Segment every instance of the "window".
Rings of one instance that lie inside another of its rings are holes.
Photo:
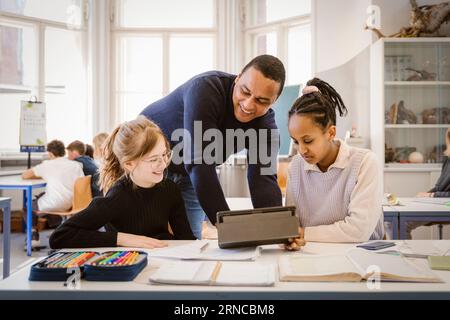
[[[31,94],[37,94],[37,60],[34,55],[37,49],[36,29],[31,25],[0,21],[0,128],[0,149],[14,149],[18,152],[19,141],[20,109],[20,101],[29,99]]]
[[[58,139],[68,143],[75,139],[89,141],[91,135],[90,116],[92,111],[88,103],[87,90],[86,31],[81,13],[84,1],[54,0],[0,0],[0,149],[18,152],[19,146],[20,104],[22,100],[29,100],[32,95],[46,103],[47,119],[47,140]]]
[[[73,25],[80,27],[83,23],[82,16],[82,8],[83,0],[0,0],[0,11],[20,15],[57,22]]]
[[[129,28],[140,28],[144,27],[149,28],[213,28],[215,23],[214,18],[214,10],[215,2],[211,0],[196,0],[192,1],[180,0],[117,0],[118,18],[117,25]]]
[[[114,42],[115,67],[113,72],[115,80],[114,87],[114,97],[115,123],[133,119],[148,105],[163,97],[194,76],[205,71],[216,69],[217,53],[217,29],[216,24],[217,8],[215,0],[198,0],[194,1],[174,0],[167,1],[151,0],[116,0],[114,10],[116,18],[112,26],[112,31]]]
[[[254,6],[252,10],[250,24],[255,25],[259,25],[282,20],[298,16],[309,15],[311,11],[311,5],[310,0],[255,0],[257,1],[252,1]]]
[[[285,65],[287,73],[286,85],[305,83],[311,76],[311,33],[310,22],[311,0],[246,0],[246,8],[247,18],[245,24],[246,53],[247,61],[259,54],[270,54],[276,56],[282,60]]]
[[[74,140],[80,140],[86,142],[90,142],[91,137],[90,122],[90,111],[87,107],[88,103],[87,99],[86,72],[84,54],[83,36],[80,32],[49,27],[45,31],[45,78],[46,86],[45,97],[47,116],[47,136],[49,141],[56,139],[63,139],[67,144]]]

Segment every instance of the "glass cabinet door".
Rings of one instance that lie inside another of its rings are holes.
[[[450,42],[385,42],[384,68],[385,116],[385,162],[387,166],[413,164],[418,165],[444,162],[444,152],[446,148],[445,135],[450,123]]]

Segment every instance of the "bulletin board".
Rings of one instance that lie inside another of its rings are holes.
[[[19,139],[22,152],[44,152],[47,141],[46,126],[46,108],[45,103],[37,101],[21,101],[20,128],[20,137]]]

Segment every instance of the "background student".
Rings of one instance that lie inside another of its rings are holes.
[[[89,145],[91,144],[86,144],[86,150],[85,155],[89,157],[95,161],[94,156],[94,150],[93,146]],[[99,165],[96,162],[97,166]]]
[[[99,169],[97,165],[94,161],[94,159],[87,155],[86,156],[87,145],[80,141],[76,140],[69,144],[66,149],[67,149],[68,159],[76,161],[82,164],[83,171],[85,176],[91,176],[91,186],[92,196],[94,197],[98,196],[102,196],[98,185],[99,175]]]
[[[445,159],[442,168],[441,174],[437,181],[435,186],[427,192],[422,192],[416,195],[419,197],[430,197],[435,198],[450,197],[450,162],[449,158],[450,154],[450,127],[446,133],[446,149],[444,153]],[[411,221],[406,223],[406,238],[411,240],[411,233],[415,228],[426,225],[440,224],[438,223],[434,223]]]
[[[53,233],[50,238],[51,248],[108,247],[120,246],[127,247],[152,248],[167,246],[161,239],[191,240],[195,239],[189,226],[181,193],[174,182],[164,178],[165,170],[170,162],[171,154],[168,142],[159,128],[153,123],[141,115],[135,120],[124,123],[116,128],[106,142],[105,147],[105,161],[102,167],[100,180],[102,189],[106,192],[105,197],[95,197],[88,207],[68,220]],[[97,231],[105,225],[106,232]],[[168,230],[169,222],[173,235]]]
[[[298,155],[294,157],[289,167],[286,193],[286,205],[296,205],[301,227],[299,239],[291,244],[287,249],[297,249],[304,243],[300,240],[323,242],[360,242],[383,238],[384,234],[382,207],[381,171],[374,153],[369,150],[351,147],[336,138],[336,108],[342,117],[347,111],[339,94],[327,83],[314,77],[303,91],[303,95],[294,104],[289,113],[289,132],[297,148]]]
[[[105,132],[101,132],[94,136],[93,141],[94,154],[93,157],[99,167],[100,167],[103,161],[103,150],[104,144],[109,135],[109,134]]]
[[[439,198],[446,197],[450,197],[450,163],[449,159],[450,155],[450,128],[447,129],[445,138],[446,140],[446,149],[444,153],[445,159],[442,168],[441,174],[437,181],[435,186],[427,192],[418,193],[417,197],[434,197]]]
[[[22,175],[22,179],[30,179],[41,178],[45,180],[47,185],[44,193],[40,194],[37,198],[33,200],[33,211],[61,212],[69,210],[72,206],[73,190],[76,179],[83,176],[83,172],[80,163],[64,158],[65,150],[63,142],[56,140],[49,142],[46,148],[50,159],[42,162],[42,163],[26,171]],[[36,228],[37,219],[34,214],[33,219],[32,248],[40,247],[39,234]],[[53,228],[57,226],[61,223],[61,217],[48,214],[47,218],[49,227]]]

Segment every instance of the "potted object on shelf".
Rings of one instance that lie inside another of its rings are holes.
[[[398,112],[396,122],[398,124],[416,124],[417,122],[417,116],[411,110],[407,109],[404,105],[404,101],[403,100],[399,102],[398,107]]]
[[[433,108],[431,109],[427,109],[422,112],[422,118],[423,124],[450,124],[450,108]]]
[[[414,163],[418,164],[419,163],[423,163],[424,161],[424,157],[422,153],[415,151],[416,152],[412,152],[409,156],[408,159],[410,163]]]

